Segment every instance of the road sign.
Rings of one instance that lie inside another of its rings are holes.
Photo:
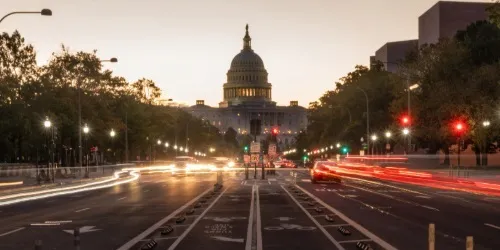
[[[251,145],[251,153],[260,153],[260,143],[258,142],[252,142]]]
[[[251,157],[251,161],[252,163],[256,163],[259,162],[259,155],[257,154],[252,154]]]
[[[249,163],[251,159],[250,160],[250,155],[244,155],[244,161],[245,163]]]
[[[268,149],[268,154],[269,156],[273,156],[276,155],[276,144],[272,143],[270,143]]]

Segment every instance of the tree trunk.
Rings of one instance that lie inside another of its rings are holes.
[[[481,149],[479,145],[478,144],[474,144],[474,147],[473,145],[476,161],[476,166],[480,166],[481,164],[481,157],[480,159],[481,154],[479,153],[481,153]]]
[[[449,149],[448,144],[444,144],[442,147],[443,152],[445,155],[443,163],[443,165],[449,166],[450,164],[450,158],[449,153],[450,153]]]
[[[481,161],[481,165],[483,166],[487,166],[488,164],[488,160],[489,144],[487,143],[484,144],[486,145],[482,148],[481,159],[482,157]]]

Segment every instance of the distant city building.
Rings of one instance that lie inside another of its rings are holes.
[[[419,17],[418,22],[419,32],[418,30],[419,37],[418,41],[419,45],[437,43],[442,38],[449,38],[454,36],[457,31],[465,29],[471,23],[482,20],[487,20],[488,16],[486,9],[493,3],[481,2],[457,2],[439,1]]]
[[[250,133],[250,120],[255,119],[261,120],[261,129],[262,133],[257,140],[261,140],[271,133],[272,128],[278,128],[279,132],[278,139],[280,147],[285,147],[293,143],[295,136],[307,127],[307,110],[303,107],[299,106],[297,101],[290,101],[290,106],[277,106],[276,102],[272,101],[272,85],[268,81],[268,73],[260,56],[254,52],[251,46],[251,38],[249,34],[247,24],[245,35],[243,39],[243,49],[233,59],[227,74],[227,82],[223,84],[223,101],[219,102],[219,107],[212,107],[205,105],[204,100],[197,100],[195,105],[185,109],[196,116],[209,121],[212,125],[217,127],[222,132],[226,132],[230,127],[242,135]]]
[[[406,56],[409,52],[417,50],[418,46],[418,40],[406,40],[408,41],[403,41],[389,42],[384,45],[375,52],[375,56],[370,58],[370,66],[374,65],[375,61],[379,61],[383,63],[385,69],[390,72],[396,73],[398,70],[398,64],[404,60]]]
[[[439,1],[419,17],[418,22],[418,40],[412,40],[389,42],[382,46],[375,52],[375,56],[370,56],[370,68],[378,61],[383,63],[387,71],[395,73],[398,71],[398,65],[412,49],[416,49],[424,44],[431,44],[436,43],[442,38],[449,38],[454,36],[458,30],[463,30],[471,23],[482,20],[486,20],[488,16],[486,9],[493,3],[481,2],[465,2]]]
[[[177,107],[181,108],[188,107],[188,105],[186,104],[173,101],[173,99],[161,99],[155,102],[157,103],[155,104],[159,105],[171,107]]]

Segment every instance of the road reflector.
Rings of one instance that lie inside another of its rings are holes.
[[[168,225],[162,229],[160,233],[162,234],[160,235],[165,235],[169,234],[174,230],[172,226]]]
[[[194,208],[190,208],[187,212],[186,210],[186,214],[189,215],[193,214],[195,212]]]
[[[325,215],[325,220],[330,222],[334,222],[334,216],[336,215],[330,214],[329,215]]]
[[[351,232],[342,226],[340,226],[339,228],[338,226],[338,231],[344,235],[347,236],[351,235]]]
[[[178,217],[177,216],[176,223],[178,224],[183,223],[186,219],[187,218],[183,215],[182,215]]]
[[[156,247],[157,246],[157,242],[153,239],[150,240],[150,241],[143,245],[140,249],[143,250],[150,250]]]
[[[357,248],[363,250],[373,250],[373,249],[369,244],[362,242],[357,242],[356,245]]]
[[[323,211],[324,210],[319,207],[316,207],[315,210],[317,213],[322,213]]]

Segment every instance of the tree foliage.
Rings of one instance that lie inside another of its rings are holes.
[[[43,126],[44,119],[49,119],[54,126],[57,160],[66,165],[74,165],[78,146],[78,110],[79,96],[81,101],[82,123],[88,125],[90,132],[84,139],[84,153],[92,146],[97,146],[102,153],[114,150],[122,161],[125,157],[125,131],[128,131],[128,140],[130,161],[138,156],[144,159],[146,155],[165,157],[174,155],[171,148],[176,143],[183,145],[187,140],[190,152],[200,151],[204,153],[209,146],[223,142],[223,138],[216,128],[205,122],[192,116],[178,108],[155,105],[162,92],[153,80],[142,78],[130,84],[122,77],[114,75],[112,71],[103,69],[101,60],[97,57],[96,52],[73,52],[63,45],[60,51],[54,53],[48,63],[40,67],[36,65],[36,56],[33,46],[27,44],[17,31],[12,34],[3,33],[0,37],[0,118],[0,161],[11,162],[46,160],[45,153],[47,148],[48,132]],[[164,144],[158,145],[157,140],[168,142],[171,146],[167,149]],[[117,134],[114,139],[109,136],[112,128]]]

